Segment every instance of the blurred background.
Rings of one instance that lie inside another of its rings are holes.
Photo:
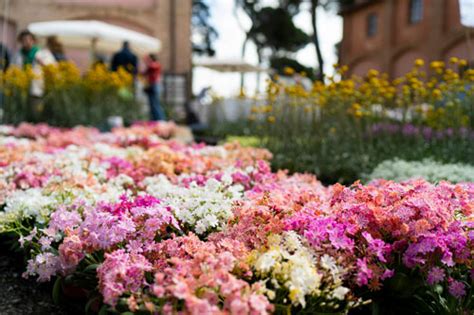
[[[56,0],[1,0],[0,37],[12,53],[17,49],[16,35],[18,31],[27,28],[33,22],[59,20],[95,20],[102,21],[155,37],[162,43],[159,55],[164,68],[165,83],[173,87],[173,97],[180,103],[210,85],[222,96],[231,96],[240,93],[240,75],[236,72],[221,73],[200,66],[203,61],[199,56],[211,56],[215,59],[232,64],[244,61],[251,64],[278,70],[283,65],[295,65],[312,76],[320,76],[320,67],[326,75],[334,74],[333,65],[338,62],[350,66],[350,73],[362,75],[370,69],[375,69],[397,77],[408,71],[415,59],[448,61],[452,56],[469,60],[469,45],[466,27],[461,24],[459,0],[453,0],[293,0],[262,0],[258,1],[232,0]],[[65,46],[66,55],[83,70],[91,63],[89,48]],[[258,86],[263,89],[266,72],[261,74],[259,85],[255,73],[246,74],[244,89],[253,92]],[[110,58],[112,52],[104,52],[104,58]]]

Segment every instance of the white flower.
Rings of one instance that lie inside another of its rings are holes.
[[[228,154],[227,150],[222,146],[207,146],[197,150],[197,153],[203,156],[213,156],[225,159],[227,158]]]
[[[289,281],[289,286],[290,290],[296,288],[296,299],[293,300],[293,302],[297,302],[296,301],[304,307],[306,306],[305,297],[306,295],[310,295],[318,290],[320,286],[322,277],[317,271],[314,265],[309,257],[305,255],[300,255],[300,253],[294,253],[289,260],[289,264],[291,265]]]
[[[366,176],[368,180],[372,180],[381,178],[389,180],[400,181],[408,180],[414,178],[422,178],[430,182],[435,183],[444,180],[455,183],[464,182],[474,182],[474,166],[459,163],[455,164],[443,164],[429,159],[425,159],[422,161],[407,161],[396,159],[394,160],[388,160],[383,162],[376,167],[371,174]]]
[[[0,136],[0,146],[7,146],[22,147],[29,146],[31,143],[31,141],[27,139],[23,138],[17,138],[9,136],[5,137],[4,136]]]
[[[39,188],[31,188],[26,190],[15,190],[6,200],[6,205],[3,213],[12,215],[19,220],[29,217],[33,217],[39,222],[45,222],[46,218],[49,217],[51,210],[58,202],[54,198],[43,193],[43,190]]]
[[[270,271],[280,259],[281,258],[281,254],[279,251],[275,250],[270,250],[270,251],[264,253],[264,254],[260,255],[256,262],[254,266],[256,270],[262,273],[266,273]]]
[[[287,249],[291,251],[295,251],[302,250],[302,245],[300,239],[298,235],[295,231],[290,231],[286,233],[285,234],[285,245]]]
[[[343,268],[337,265],[336,260],[332,257],[326,254],[324,254],[320,259],[320,263],[321,267],[329,271],[332,277],[334,282],[337,283],[341,281],[341,277],[344,272]]]
[[[344,300],[346,295],[350,290],[347,288],[342,286],[338,286],[335,290],[332,291],[332,297],[339,300]]]
[[[233,203],[242,197],[242,187],[239,185],[227,185],[213,178],[208,179],[204,186],[200,186],[195,182],[191,182],[188,187],[184,187],[172,184],[164,175],[160,175],[147,178],[143,181],[146,187],[146,192],[151,195],[162,200],[171,207],[177,219],[194,229],[197,234],[203,234],[208,231],[214,229],[219,230],[223,228],[227,222],[233,215],[232,210]]]
[[[277,289],[284,286],[289,292],[288,299],[295,305],[300,305],[304,308],[307,303],[307,297],[313,297],[322,298],[329,302],[334,299],[343,300],[349,289],[340,286],[340,280],[336,281],[336,277],[328,276],[333,273],[339,277],[344,270],[336,265],[336,260],[328,255],[324,255],[318,264],[314,252],[307,245],[301,237],[293,231],[286,232],[281,235],[270,235],[268,239],[268,248],[263,249],[263,252],[257,253],[251,264],[257,274],[263,281],[262,283],[271,283],[273,287]],[[318,265],[321,265],[322,269],[318,270]]]
[[[14,127],[12,126],[4,125],[0,125],[0,134],[2,134],[6,135],[10,134],[14,131]]]

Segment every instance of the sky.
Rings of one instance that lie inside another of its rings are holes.
[[[219,37],[215,43],[216,55],[216,59],[235,60],[240,60],[241,56],[241,48],[245,37],[244,33],[241,29],[234,13],[234,0],[209,0],[211,11],[211,21],[219,33]],[[332,74],[332,66],[337,60],[335,49],[335,44],[341,40],[342,36],[342,19],[333,12],[327,12],[321,9],[317,12],[318,16],[318,27],[323,56],[325,61],[325,70],[327,74]],[[213,91],[218,95],[226,97],[238,95],[240,87],[240,75],[236,73],[230,73],[224,74],[200,67],[195,67],[193,78],[193,88],[195,93],[206,87],[211,86]],[[304,65],[315,67],[317,63],[314,45],[308,44],[305,48],[299,51],[296,56],[297,60]],[[311,16],[308,10],[303,10],[300,14],[295,17],[295,24],[306,32],[311,33]],[[246,74],[245,81],[245,88],[246,92],[251,93],[255,91],[257,85],[256,74]],[[248,45],[245,61],[253,64],[257,64],[257,56],[253,45]],[[246,28],[250,27],[250,21],[244,12],[238,12],[238,17],[241,24]],[[264,88],[265,74],[261,78],[260,89]],[[270,6],[275,0],[267,0]]]

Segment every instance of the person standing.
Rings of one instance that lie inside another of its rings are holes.
[[[127,41],[123,42],[122,49],[113,55],[111,63],[111,70],[116,71],[120,68],[122,68],[131,74],[135,77],[138,72],[138,58],[130,49],[129,43]]]
[[[57,62],[66,61],[68,61],[67,60],[62,43],[58,40],[56,36],[51,36],[47,38],[47,46]]]
[[[8,49],[7,46],[2,43],[0,43],[0,71],[1,71],[5,72],[8,68],[10,64],[10,54]]]
[[[161,69],[161,65],[156,54],[149,54],[145,59],[146,69],[144,73],[147,83],[145,90],[146,94],[147,94],[149,103],[151,118],[154,121],[167,120],[163,109],[160,103],[160,89]]]
[[[57,63],[51,52],[47,49],[42,49],[37,45],[35,36],[28,30],[24,30],[19,33],[18,38],[17,38],[21,46],[19,51],[14,58],[14,64],[25,69],[30,66],[34,74],[34,78],[31,80],[29,93],[30,99],[29,104],[30,108],[26,114],[26,119],[35,121],[38,115],[42,110],[42,98],[45,90],[42,69],[43,66]]]
[[[33,70],[37,69],[41,70],[41,67],[50,64],[56,63],[55,59],[51,52],[47,49],[41,49],[36,43],[36,39],[34,35],[28,30],[22,30],[19,34],[17,39],[21,47],[19,51],[16,55],[14,59],[14,64],[24,68],[31,66]]]
[[[8,49],[6,45],[0,42],[0,72],[5,72],[7,71],[10,64],[10,55]],[[4,104],[4,98],[3,89],[1,89],[0,92],[0,111],[3,110]],[[1,84],[3,88],[4,83],[3,80],[4,80],[4,76],[2,76],[0,84]]]

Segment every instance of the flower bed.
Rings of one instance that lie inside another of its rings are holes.
[[[444,182],[436,185],[420,180],[398,183],[380,180],[365,186],[357,182],[348,188],[339,184],[325,188],[313,175],[288,175],[285,171],[272,172],[269,167],[270,153],[262,149],[245,148],[235,144],[213,147],[197,144],[188,146],[161,137],[169,137],[172,124],[141,124],[128,129],[117,129],[105,134],[86,128],[61,130],[45,126],[0,127],[0,232],[3,238],[13,238],[28,258],[24,277],[37,277],[38,281],[56,281],[54,295],[76,292],[89,299],[87,310],[116,313],[195,314],[337,313],[378,311],[384,314],[395,314],[407,310],[431,313],[469,313],[473,310],[474,202],[474,183],[454,184]]]
[[[48,123],[57,126],[68,127],[83,124],[106,127],[107,119],[112,116],[121,116],[126,123],[130,123],[144,117],[142,106],[134,99],[134,83],[133,76],[121,68],[115,72],[109,71],[105,65],[95,65],[83,74],[73,62],[61,62],[57,64],[44,66],[38,74],[30,67],[23,69],[13,66],[9,67],[7,71],[0,73],[0,91],[2,95],[2,106],[0,106],[0,122],[4,124],[18,124],[24,121]],[[44,93],[40,101],[32,101],[30,94],[31,85],[33,80],[40,80],[44,85]]]
[[[423,60],[417,60],[412,70],[401,77],[391,80],[388,75],[370,69],[365,76],[348,76],[346,66],[336,68],[338,75],[326,79],[324,83],[319,81],[305,82],[297,77],[289,80],[274,77],[268,82],[266,94],[254,99],[248,117],[232,123],[216,121],[213,126],[215,135],[227,136],[252,136],[261,141],[251,141],[269,150],[275,155],[272,164],[274,169],[286,168],[293,172],[309,172],[317,174],[320,180],[332,184],[337,182],[349,184],[370,172],[383,161],[397,158],[407,160],[421,160],[429,158],[445,163],[460,163],[474,165],[474,69],[466,69],[467,62],[453,57],[449,64],[435,61],[425,66]]]

